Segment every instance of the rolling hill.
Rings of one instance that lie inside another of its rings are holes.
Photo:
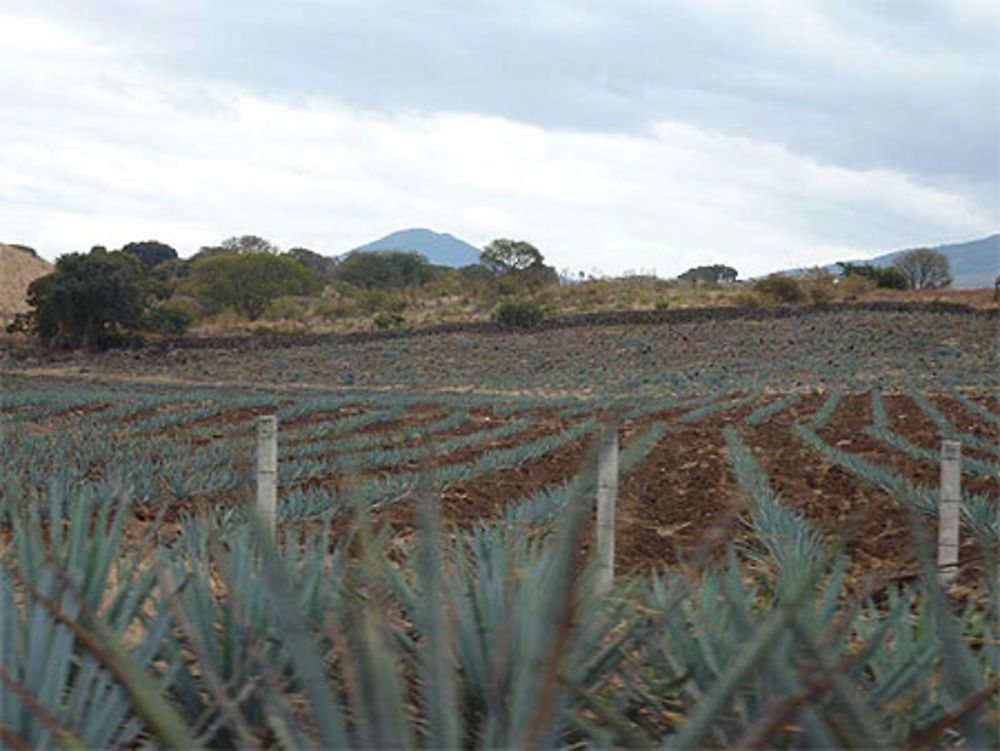
[[[948,258],[954,280],[953,287],[960,289],[971,289],[992,287],[1000,270],[1000,232],[983,238],[971,241],[937,246],[930,248],[943,254]],[[879,266],[890,266],[897,258],[913,249],[909,248],[890,252],[867,259],[854,259],[854,263],[869,263]],[[806,269],[794,269],[783,273],[794,276],[804,273]],[[823,267],[832,272],[839,271],[835,263]]]
[[[351,253],[361,251],[405,251],[422,253],[432,264],[457,268],[477,263],[479,259],[480,249],[447,233],[438,233],[422,227],[394,232],[379,239],[353,249]]]
[[[0,243],[0,323],[8,322],[16,313],[28,311],[26,299],[28,286],[36,279],[52,272],[53,266],[33,253],[15,246]]]

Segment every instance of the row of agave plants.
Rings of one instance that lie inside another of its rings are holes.
[[[985,539],[979,593],[960,606],[941,589],[925,554],[925,575],[904,585],[871,589],[848,583],[845,560],[800,516],[785,508],[735,431],[727,432],[732,471],[747,495],[747,541],[694,570],[622,577],[609,595],[594,596],[594,564],[586,552],[595,477],[581,474],[554,502],[562,505],[539,524],[514,521],[467,530],[441,529],[430,480],[414,494],[419,509],[416,538],[402,543],[371,524],[360,502],[353,523],[286,523],[273,541],[251,517],[230,511],[186,519],[178,526],[132,527],[127,490],[112,485],[52,483],[45,498],[10,513],[0,571],[0,737],[10,747],[108,748],[113,747],[369,748],[714,747],[764,748],[995,747],[1000,723],[1000,594],[997,590],[996,539]],[[926,547],[914,523],[914,544]]]

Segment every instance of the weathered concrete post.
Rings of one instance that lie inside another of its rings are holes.
[[[265,415],[257,418],[257,471],[256,484],[257,488],[256,511],[270,534],[274,536],[276,524],[277,476],[277,417],[273,415]]]
[[[961,445],[959,441],[946,440],[942,442],[939,509],[938,560],[940,581],[945,585],[950,584],[957,576],[959,557],[959,539],[961,508]]]
[[[596,548],[598,559],[596,591],[599,596],[607,594],[612,587],[614,576],[615,511],[618,488],[618,443],[617,422],[613,420],[602,424],[599,435],[598,450],[596,537]]]

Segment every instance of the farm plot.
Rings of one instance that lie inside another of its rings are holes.
[[[150,349],[47,362],[47,370],[74,373],[82,367],[92,375],[157,377],[232,384],[304,384],[329,388],[392,388],[418,391],[474,388],[526,392],[586,394],[592,397],[642,394],[651,398],[709,390],[720,393],[759,388],[777,392],[834,386],[853,391],[903,386],[908,379],[933,392],[960,386],[997,391],[1000,375],[996,365],[996,332],[1000,314],[924,310],[885,312],[848,309],[806,310],[779,317],[713,320],[710,315],[670,324],[618,324],[523,332],[452,333],[366,340],[357,337],[311,344],[294,341],[265,343],[250,340],[238,347],[205,344],[179,349]],[[30,369],[33,364],[7,361],[4,367]]]
[[[3,503],[6,510],[45,496],[54,481],[96,493],[102,488],[120,488],[140,521],[163,515],[171,521],[207,508],[223,512],[239,506],[252,496],[254,418],[268,412],[279,417],[279,519],[286,521],[349,519],[359,505],[402,536],[414,529],[414,498],[432,486],[445,522],[464,528],[504,519],[522,505],[564,487],[581,472],[598,421],[616,418],[623,450],[638,452],[620,483],[617,566],[623,571],[644,571],[665,565],[717,557],[728,543],[752,533],[738,473],[732,472],[732,432],[756,460],[786,504],[809,520],[830,547],[843,546],[854,567],[888,578],[911,576],[917,569],[910,522],[915,513],[934,535],[940,439],[962,442],[964,520],[969,531],[961,560],[973,578],[979,564],[975,535],[998,536],[997,500],[1000,495],[1000,447],[995,399],[959,390],[929,395],[915,386],[900,392],[717,392],[656,399],[590,400],[572,397],[347,391],[238,392],[198,387],[126,387],[12,380],[2,406],[5,426]]]
[[[0,531],[5,544],[0,572],[0,731],[11,746],[288,748],[307,747],[729,747],[980,747],[988,744],[997,720],[996,554],[1000,545],[1000,403],[985,389],[871,386],[860,390],[770,390],[758,381],[623,398],[361,390],[262,390],[7,378],[0,405]],[[915,552],[913,527],[935,533],[937,454],[941,437],[962,442],[963,536],[958,583],[947,596]],[[599,424],[616,420],[620,445],[615,584],[607,597],[595,596],[592,439]],[[241,513],[254,491],[254,419],[265,413],[279,418],[278,533],[273,541]]]

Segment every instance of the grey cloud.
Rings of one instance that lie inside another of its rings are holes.
[[[860,2],[816,5],[824,11],[803,12],[807,4],[789,3],[789,13],[727,13],[725,4],[624,1],[602,3],[374,2],[117,2],[44,2],[40,5],[125,50],[139,63],[196,79],[209,79],[288,101],[328,96],[352,106],[377,110],[468,111],[565,129],[635,132],[666,119],[776,143],[828,162],[856,168],[891,168],[927,181],[958,180],[980,200],[997,200],[997,166],[1000,161],[1000,60],[995,13],[970,18],[939,2],[895,4]]]

